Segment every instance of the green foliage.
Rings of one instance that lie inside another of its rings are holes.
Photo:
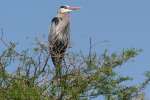
[[[140,93],[143,88],[149,83],[150,79],[150,72],[147,72],[146,75],[147,79],[143,83],[136,86],[128,86],[121,83],[132,80],[132,77],[126,76],[120,76],[114,69],[122,65],[137,56],[140,52],[142,51],[134,48],[128,49],[123,49],[122,52],[109,54],[109,53],[106,49],[103,54],[99,56],[95,53],[90,50],[89,55],[85,56],[86,55],[70,53],[66,54],[65,59],[59,71],[61,71],[61,77],[56,77],[57,70],[53,67],[49,61],[49,57],[47,45],[38,41],[37,42],[37,46],[31,50],[25,50],[17,52],[15,43],[5,43],[5,48],[0,53],[0,94],[1,100],[88,100],[94,98],[98,96],[104,96],[108,100],[130,100],[135,94]],[[8,67],[13,67],[18,69],[12,73],[6,70]]]

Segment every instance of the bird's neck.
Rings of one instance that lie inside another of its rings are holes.
[[[67,18],[68,20],[70,16],[69,13],[58,13],[58,15],[56,16],[63,18]]]

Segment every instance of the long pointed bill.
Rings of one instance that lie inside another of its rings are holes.
[[[68,7],[69,10],[80,10],[80,7]]]

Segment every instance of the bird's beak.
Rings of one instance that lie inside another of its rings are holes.
[[[72,7],[68,7],[68,9],[72,11],[75,10],[80,10],[80,7],[76,7],[78,6],[74,7],[76,6]]]

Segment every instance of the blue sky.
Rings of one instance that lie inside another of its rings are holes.
[[[93,43],[98,44],[94,47],[99,54],[106,48],[111,52],[118,52],[125,48],[136,48],[143,49],[143,52],[132,61],[129,61],[129,63],[124,65],[121,69],[117,69],[119,73],[125,75],[131,75],[136,79],[131,83],[135,84],[144,80],[143,73],[148,70],[150,70],[150,52],[149,54],[150,48],[148,45],[150,41],[149,36],[150,38],[150,1],[148,0],[0,0],[0,28],[4,28],[5,36],[9,39],[20,43],[19,48],[23,48],[30,47],[33,45],[33,40],[35,37],[39,37],[43,35],[46,37],[48,36],[48,28],[51,20],[56,14],[58,6],[65,4],[70,5],[76,5],[81,7],[81,10],[71,14],[71,39],[73,50],[77,52],[81,50],[81,51],[88,52],[89,44],[89,37],[92,37]],[[146,90],[148,98],[150,91],[150,85]],[[106,40],[110,42],[103,43]]]

